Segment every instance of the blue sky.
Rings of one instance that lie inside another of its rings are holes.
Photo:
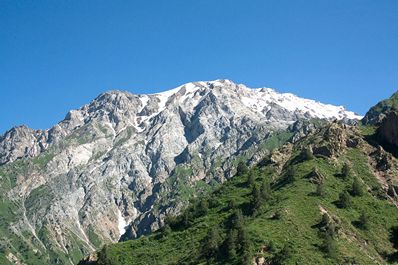
[[[172,88],[187,82],[225,78],[254,87],[264,86],[333,104],[342,105],[361,114],[378,101],[392,94],[398,87],[398,1],[394,0],[290,0],[261,0],[239,1],[230,0],[110,1],[95,0],[35,1],[0,0],[0,134],[14,125],[25,124],[33,128],[46,128],[63,119],[68,110],[79,107],[93,99],[101,92],[111,89],[119,89],[137,93],[151,93]]]

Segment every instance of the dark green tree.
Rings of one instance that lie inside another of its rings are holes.
[[[306,161],[308,161],[314,159],[314,156],[311,149],[309,148],[305,148],[302,152],[303,159]]]
[[[325,191],[323,182],[318,183],[316,185],[316,189],[315,194],[320,197],[325,197]]]
[[[335,259],[338,257],[338,247],[336,242],[332,236],[326,233],[323,240],[322,247],[323,250],[330,258]]]
[[[292,248],[290,244],[285,244],[283,248],[274,256],[273,260],[273,264],[278,265],[282,265],[286,263],[286,261],[287,261],[291,258],[292,254]]]
[[[338,207],[343,208],[347,208],[351,207],[352,201],[350,196],[348,192],[347,191],[343,191],[345,192],[340,193],[339,198],[337,204]]]
[[[231,219],[231,229],[236,229],[238,230],[242,228],[243,226],[244,220],[242,211],[240,209],[236,209],[234,213],[232,214]]]
[[[163,237],[167,237],[172,231],[170,225],[166,223],[161,229],[161,236]]]
[[[344,179],[348,179],[350,177],[351,173],[351,168],[349,164],[347,163],[345,163],[342,168],[341,175],[343,178]]]
[[[247,182],[247,186],[250,187],[254,186],[255,184],[255,178],[253,174],[249,174],[248,177]]]
[[[228,203],[228,209],[233,210],[237,208],[237,204],[235,200],[233,199],[231,199]]]
[[[261,194],[257,186],[258,185],[254,185],[252,189],[251,198],[250,203],[251,211],[253,215],[257,213],[261,206],[262,205],[262,201]]]
[[[389,239],[395,249],[398,249],[398,226],[395,226],[391,228],[390,235]]]
[[[245,163],[242,161],[240,161],[237,166],[237,175],[241,176],[247,173],[248,172],[248,168],[246,164],[247,163]]]
[[[321,220],[319,224],[323,227],[329,226],[328,225],[330,222],[330,218],[328,214],[326,213],[325,212],[322,216]]]
[[[205,215],[208,211],[209,207],[209,203],[207,199],[203,199],[199,201],[198,205],[196,210],[197,216],[201,216]]]
[[[191,224],[191,213],[187,210],[185,210],[182,215],[181,217],[182,219],[182,226],[185,227],[185,228],[190,226]]]
[[[239,248],[242,254],[243,253],[246,251],[249,251],[250,247],[250,243],[246,229],[242,226],[238,231],[238,236]]]
[[[208,259],[217,258],[218,252],[219,254],[219,248],[221,244],[222,240],[221,234],[220,230],[218,226],[215,226],[211,229],[210,229],[202,244],[203,249],[203,253]]]
[[[287,170],[286,171],[285,176],[285,180],[287,183],[291,183],[294,182],[295,178],[295,174],[294,170],[292,166],[289,166]]]
[[[225,242],[228,259],[233,260],[237,257],[237,247],[238,233],[236,229],[229,229],[228,232],[227,237]]]
[[[271,197],[271,189],[270,182],[266,180],[264,180],[261,187],[261,198],[264,200],[269,200]]]
[[[358,224],[361,229],[368,230],[369,228],[369,219],[368,215],[364,212],[362,212],[359,218],[358,223]]]
[[[274,214],[272,218],[272,219],[277,220],[279,220],[283,218],[283,210],[281,209],[277,209]]]
[[[351,194],[354,196],[362,196],[364,193],[364,189],[362,184],[358,177],[355,177],[353,182],[351,190]]]

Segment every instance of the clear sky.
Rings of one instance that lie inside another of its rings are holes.
[[[14,125],[25,124],[33,128],[48,128],[63,119],[68,110],[82,106],[106,90],[119,89],[137,93],[150,93],[166,90],[190,81],[209,80],[224,78],[253,87],[272,87],[283,92],[290,92],[327,103],[342,105],[363,115],[369,107],[398,89],[398,0],[241,0],[151,0],[110,1],[94,0],[34,1],[0,0],[0,134]]]

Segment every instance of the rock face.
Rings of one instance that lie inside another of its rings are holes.
[[[391,97],[385,100],[381,101],[371,108],[366,114],[362,120],[363,125],[364,124],[368,124],[377,125],[381,123],[387,115],[391,112],[397,112],[398,110],[398,92],[395,92]]]
[[[46,148],[47,143],[46,142],[45,132],[41,131],[36,131],[29,128],[25,126],[18,126],[20,127],[15,127],[8,131],[2,136],[0,138],[0,165],[13,161],[19,158],[28,157],[33,157],[44,151]]]
[[[102,94],[90,103],[77,110],[70,111],[63,121],[46,131],[35,131],[23,126],[11,129],[0,138],[0,187],[3,200],[19,206],[12,210],[14,217],[7,221],[11,229],[7,235],[1,235],[1,246],[11,252],[15,251],[11,237],[22,238],[29,243],[26,248],[31,249],[39,259],[52,264],[75,263],[85,254],[99,247],[104,243],[117,241],[122,237],[135,237],[158,228],[166,214],[178,213],[192,194],[205,191],[212,185],[232,176],[235,172],[225,171],[239,159],[248,157],[260,148],[259,144],[277,131],[284,130],[297,121],[316,118],[328,120],[359,119],[357,115],[342,108],[299,98],[291,94],[280,94],[269,88],[250,89],[243,85],[238,85],[228,80],[189,83],[167,92],[149,95],[136,95],[119,91],[112,91]],[[17,256],[29,263],[23,253],[13,253]],[[302,134],[308,129],[299,126]]]
[[[383,143],[386,143],[396,148],[398,148],[398,117],[397,113],[393,112],[391,112],[384,118],[379,127],[376,133],[378,140]]]

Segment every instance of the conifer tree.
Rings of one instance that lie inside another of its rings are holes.
[[[340,192],[338,203],[337,203],[340,208],[348,208],[350,207],[352,202],[351,203],[351,198],[349,194],[347,194],[349,193],[345,191],[341,193]]]
[[[269,181],[265,180],[266,181],[263,181],[261,188],[261,197],[263,200],[267,200],[270,199],[271,195],[271,187]]]
[[[241,160],[238,164],[237,169],[237,175],[241,176],[247,173],[248,172],[248,168],[246,164],[242,161]]]
[[[362,196],[364,193],[364,189],[361,182],[360,181],[358,177],[355,177],[352,185],[351,194],[354,196]]]
[[[351,168],[349,164],[347,163],[345,163],[342,168],[341,174],[343,178],[344,179],[348,179],[350,177],[351,173]]]
[[[222,241],[221,234],[220,230],[218,226],[215,226],[211,229],[210,229],[207,235],[204,240],[203,245],[203,251],[205,255],[208,259],[215,258],[216,258],[218,254],[221,241]]]

